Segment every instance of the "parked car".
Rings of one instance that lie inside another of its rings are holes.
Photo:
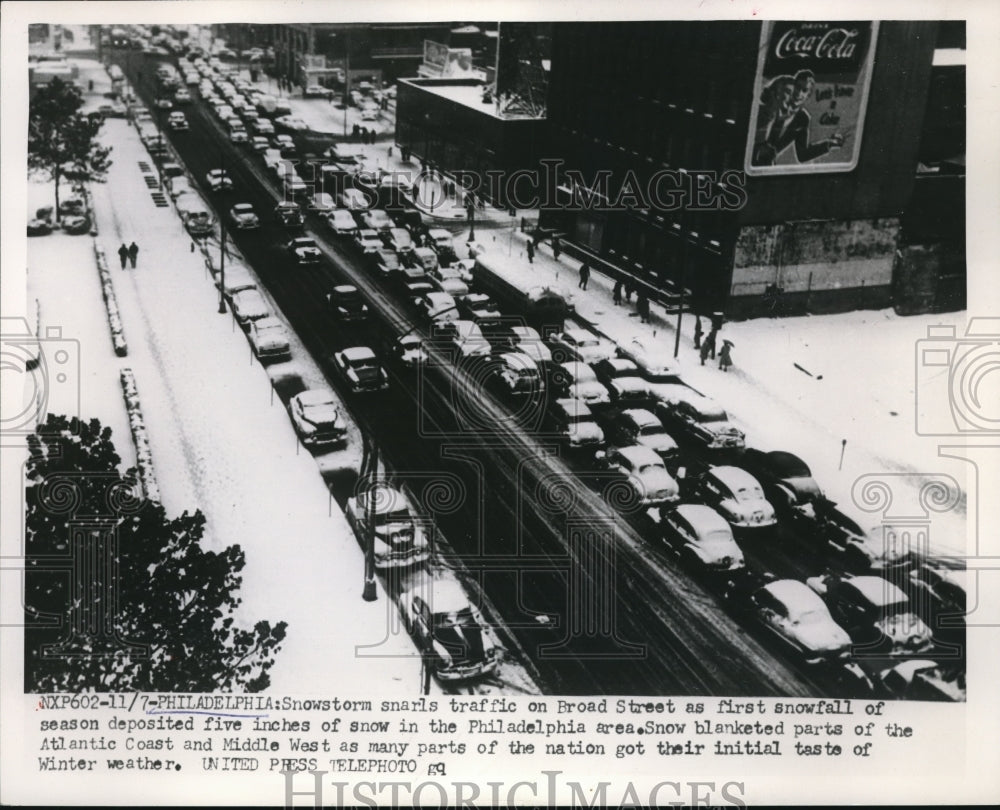
[[[53,229],[52,223],[46,219],[36,217],[28,220],[27,227],[27,236],[36,236],[47,235],[51,233]]]
[[[230,299],[237,293],[251,289],[257,289],[256,280],[245,266],[235,263],[227,263],[223,273],[219,272],[215,281],[216,287],[221,289],[226,298]]]
[[[896,578],[914,563],[915,556],[913,550],[903,543],[902,537],[896,532],[886,532],[884,525],[878,525],[866,531],[858,521],[844,513],[835,503],[822,497],[812,503],[815,522],[802,521],[803,530],[799,533],[802,538],[816,538],[824,544],[825,551],[845,570],[854,574],[879,574]],[[808,509],[793,514],[808,518]]]
[[[465,592],[458,582],[451,579],[434,578],[423,581],[423,585],[402,593],[398,602],[405,621],[420,648],[428,652],[435,675],[443,682],[463,681],[483,676],[495,671],[501,659],[501,649],[476,608],[469,601]]]
[[[552,366],[549,371],[549,379],[554,391],[557,395],[579,399],[585,402],[592,408],[609,404],[610,396],[606,387],[598,379],[592,367],[586,363],[579,361],[570,361]]]
[[[493,370],[505,393],[511,395],[522,396],[538,396],[544,391],[545,379],[544,373],[537,362],[525,353],[509,350],[495,351],[491,359]]]
[[[172,109],[173,105],[173,101],[169,98],[165,96],[161,96],[156,99],[154,103],[157,108],[160,109],[167,110]]]
[[[225,170],[221,169],[214,169],[209,171],[206,177],[206,182],[210,190],[214,192],[223,191],[230,191],[233,187],[233,183],[231,178]]]
[[[324,389],[310,389],[293,396],[288,404],[295,431],[304,445],[309,448],[322,446],[345,445],[348,440],[347,430],[340,403],[332,392]]]
[[[440,269],[437,255],[434,251],[427,247],[414,246],[407,256],[407,260],[416,266],[422,267],[428,274],[433,274]],[[461,281],[460,275],[456,270],[451,276]]]
[[[369,313],[368,307],[355,285],[344,284],[335,286],[327,298],[331,310],[337,320],[346,321],[358,321],[366,319]]]
[[[764,452],[753,448],[748,448],[739,456],[738,465],[752,474],[761,483],[766,497],[775,506],[779,517],[801,518],[812,522],[816,517],[815,504],[824,500],[824,495],[806,463],[796,455],[785,451]]]
[[[259,136],[273,136],[275,132],[272,122],[266,118],[260,117],[253,122],[252,127],[252,131]]]
[[[455,297],[469,295],[469,287],[456,269],[445,267],[436,266],[428,271],[428,275],[432,283],[439,289]],[[421,252],[429,250],[426,248],[417,248],[414,252],[414,256],[418,261],[418,265],[427,269],[426,265],[419,261]]]
[[[678,436],[688,439],[706,449],[717,450],[739,450],[745,446],[745,434],[731,423],[724,409],[709,398],[684,385],[676,384],[657,385],[653,392],[658,399],[654,410],[669,430],[676,431]],[[753,464],[759,460],[754,456]],[[740,465],[745,466],[741,458]]]
[[[90,232],[91,223],[89,215],[71,215],[64,215],[60,222],[61,228],[64,233],[75,235],[85,234]]]
[[[284,154],[284,150],[288,149],[295,150],[295,143],[291,136],[287,134],[277,134],[272,139],[272,144],[273,148],[280,149]]]
[[[386,279],[390,278],[400,269],[401,265],[398,256],[394,252],[383,247],[365,255],[369,262],[370,266],[374,268],[380,276]]]
[[[357,246],[364,254],[369,254],[374,253],[382,247],[382,242],[377,232],[371,229],[361,228],[356,231],[354,239]]]
[[[456,299],[459,311],[463,319],[479,322],[499,318],[500,314],[498,306],[488,295],[480,293],[472,293]]]
[[[230,209],[230,218],[234,227],[241,230],[250,229],[255,229],[260,227],[260,221],[251,203],[241,203],[234,206]]]
[[[332,196],[324,192],[320,192],[311,197],[307,205],[309,210],[327,213],[332,213],[337,208]]]
[[[259,154],[261,154],[269,148],[270,148],[269,143],[266,137],[259,135],[255,135],[250,140],[250,146],[253,151]]]
[[[287,243],[286,248],[294,260],[299,264],[306,264],[317,263],[322,259],[322,254],[319,248],[315,242],[311,237],[296,237]]]
[[[192,97],[189,91],[184,88],[179,88],[174,95],[174,103],[182,103],[186,104],[192,102]]]
[[[348,499],[345,514],[363,547],[372,541],[376,568],[382,570],[390,568],[404,568],[422,564],[430,558],[430,547],[427,524],[417,519],[415,511],[405,494],[395,487],[380,485],[375,491],[365,490]]]
[[[351,211],[365,211],[370,207],[371,202],[367,196],[360,190],[353,188],[349,188],[341,191],[338,199],[338,205]]]
[[[365,346],[355,346],[336,352],[333,356],[333,363],[334,367],[354,392],[375,391],[382,390],[388,387],[388,378],[372,350]]]
[[[579,399],[562,398],[552,401],[547,411],[547,416],[555,432],[561,440],[565,441],[570,451],[592,450],[596,452],[605,446],[605,435],[595,420],[593,413],[585,402]]]
[[[257,289],[246,289],[233,295],[231,301],[234,314],[237,320],[244,329],[249,329],[250,322],[266,317],[272,314],[270,309],[260,293]]]
[[[411,235],[406,229],[400,228],[391,228],[387,231],[383,231],[380,235],[386,246],[400,254],[403,254],[413,250],[414,244]]]
[[[310,84],[305,87],[303,91],[303,97],[308,98],[320,98],[329,99],[334,95],[334,91],[330,89],[317,84]]]
[[[553,336],[550,340],[552,346],[554,362],[560,363],[577,360],[590,364],[596,363],[602,360],[609,360],[615,357],[615,346],[609,341],[582,329],[570,329]]]
[[[304,217],[299,205],[293,201],[286,200],[278,204],[275,208],[275,214],[277,219],[285,228],[301,228],[304,224]]]
[[[922,618],[936,637],[961,639],[966,627],[965,615],[968,603],[968,574],[966,570],[945,567],[932,561],[924,561],[909,572],[906,588],[912,603],[918,607]]]
[[[678,452],[677,444],[654,414],[645,409],[629,408],[611,414],[608,420],[610,438],[622,446],[639,445],[650,448],[664,461],[670,462],[677,458]]]
[[[456,360],[464,360],[487,357],[492,353],[492,347],[476,323],[461,319],[459,320],[439,323],[434,325],[432,332],[435,346]]]
[[[176,200],[180,195],[193,191],[193,187],[187,177],[183,176],[173,177],[165,181],[165,187],[172,199]]]
[[[189,125],[184,113],[180,111],[170,112],[168,119],[168,126],[175,131],[183,131],[189,129]]]
[[[933,646],[931,629],[912,611],[907,595],[898,587],[882,577],[863,575],[843,577],[829,576],[812,578],[807,582],[825,601],[837,622],[848,631],[854,642],[870,653],[877,651],[891,655],[911,655],[928,652]]]
[[[432,228],[427,231],[427,246],[434,250],[437,254],[439,263],[446,266],[457,258],[454,247],[454,240],[450,232],[442,228]]]
[[[677,482],[668,472],[661,458],[652,450],[647,447],[633,445],[613,449],[608,452],[606,462],[609,471],[617,473],[624,477],[634,503],[644,509],[677,502],[680,498]]]
[[[308,124],[302,119],[296,116],[288,115],[276,117],[274,121],[275,128],[284,129],[293,132],[306,132],[309,128]]]
[[[358,230],[356,222],[347,209],[336,208],[327,214],[327,222],[332,230],[339,236],[353,236]]]
[[[522,323],[502,324],[505,342],[512,348],[532,358],[541,368],[545,368],[552,360],[551,352],[535,329]]]
[[[280,360],[291,359],[290,345],[287,331],[282,323],[278,318],[270,316],[251,322],[249,338],[253,351],[261,361]]]
[[[633,338],[625,344],[618,345],[618,355],[634,362],[639,370],[640,376],[652,382],[669,382],[676,381],[679,376],[679,370],[669,355],[666,344],[644,336],[639,336]]]
[[[597,377],[607,388],[612,403],[622,407],[648,407],[654,400],[650,390],[650,383],[638,375],[638,369],[632,361],[622,358],[612,358],[599,361],[593,365]]]
[[[736,542],[728,522],[712,508],[699,504],[679,504],[671,509],[662,511],[660,525],[663,538],[684,563],[691,567],[716,572],[735,572],[745,567],[744,555]]]
[[[822,599],[803,583],[796,580],[782,579],[773,581],[759,589],[751,598],[755,618],[765,628],[790,647],[808,664],[847,659],[850,655],[851,639],[847,632],[835,622]]]
[[[757,529],[772,526],[776,523],[774,508],[765,498],[762,489],[756,479],[744,470],[733,466],[721,465],[710,467],[704,474],[689,476],[692,483],[692,492],[695,497],[717,510],[734,528]]]
[[[380,233],[384,231],[388,231],[392,228],[393,224],[386,211],[381,209],[370,209],[361,214],[360,219],[362,227],[372,229]]]

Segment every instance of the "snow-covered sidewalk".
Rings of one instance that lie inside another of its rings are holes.
[[[125,359],[114,356],[101,300],[90,237],[54,235],[30,241],[29,276],[49,322],[62,324],[64,336],[81,340],[81,412],[110,424],[123,457],[132,452],[118,374],[124,366],[134,371],[164,505],[170,515],[201,508],[207,518],[206,542],[213,548],[239,543],[246,555],[239,619],[248,624],[260,619],[288,621],[288,636],[271,672],[273,690],[284,693],[346,693],[413,694],[420,688],[420,659],[405,631],[388,632],[393,605],[382,591],[374,604],[362,601],[363,555],[340,510],[332,502],[312,456],[300,447],[285,410],[231,315],[219,315],[217,293],[172,206],[156,206],[139,163],[151,164],[134,130],[123,121],[110,119],[103,130],[115,149],[108,183],[93,188],[99,242],[109,257],[129,351]],[[135,240],[140,249],[137,270],[120,271],[117,258],[118,245]],[[295,369],[308,385],[322,378],[303,351],[298,354]],[[356,652],[358,645],[373,648],[362,657]]]

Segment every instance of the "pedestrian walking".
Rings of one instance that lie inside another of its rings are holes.
[[[533,264],[533,260],[535,252],[535,247],[532,241],[529,240],[526,247],[527,251],[527,255],[529,263]]]
[[[139,250],[137,244],[133,241],[128,248],[128,256],[130,260],[132,269],[136,269],[137,258]]]
[[[590,272],[589,265],[585,262],[581,264],[579,271],[579,282],[578,287],[586,291],[589,280]]]
[[[703,334],[703,328],[700,315],[696,315],[696,323],[694,333],[694,348],[700,348]]]
[[[123,242],[118,251],[118,254],[120,258],[121,265],[121,269],[124,270],[126,269],[126,263],[129,257],[129,251],[127,246]]]
[[[706,357],[710,356],[713,361],[716,357],[717,339],[718,332],[713,328],[708,334],[702,345],[702,365]]]
[[[633,279],[629,278],[625,280],[624,285],[625,302],[630,303],[631,299],[634,289],[634,284]]]
[[[557,260],[559,259],[560,251],[560,241],[558,236],[553,236],[552,241],[553,256]]]
[[[719,352],[719,368],[727,372],[733,364],[731,356],[731,352],[733,345],[732,341],[724,340],[721,350]]]
[[[390,145],[387,150],[387,158],[391,158],[393,154],[393,147]]]
[[[640,292],[637,297],[636,309],[640,317],[641,323],[648,323],[650,314],[650,305],[649,300],[643,292]]]
[[[623,283],[619,278],[615,283],[613,289],[613,305],[620,305],[622,300],[622,295]]]

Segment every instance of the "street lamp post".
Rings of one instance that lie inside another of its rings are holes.
[[[227,311],[225,300],[225,267],[226,245],[226,227],[225,218],[223,214],[220,218],[221,239],[220,244],[220,282],[219,305],[218,310],[219,314],[225,314]],[[224,158],[220,149],[220,160],[222,164],[222,178],[225,178],[225,167]]]
[[[367,514],[365,538],[365,564],[363,596],[364,600],[370,602],[377,600],[377,592],[375,578],[375,561],[374,552],[378,467],[378,446],[372,438],[369,465],[369,477],[370,485],[367,492],[367,501],[366,508]]]

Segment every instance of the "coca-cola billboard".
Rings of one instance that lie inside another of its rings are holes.
[[[745,170],[752,175],[840,172],[853,170],[858,161],[879,23],[871,21],[845,22],[767,21],[763,25],[755,86],[755,103],[751,116]]]

